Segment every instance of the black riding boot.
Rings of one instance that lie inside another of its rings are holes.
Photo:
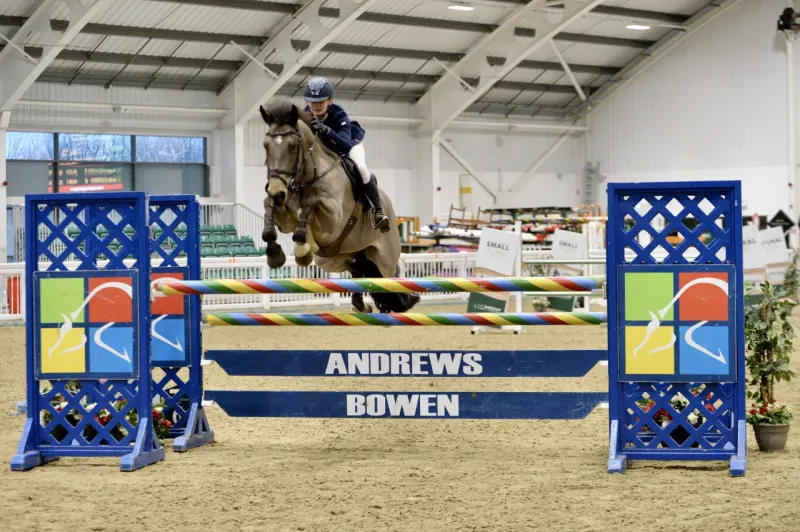
[[[383,233],[389,231],[389,219],[385,214],[382,207],[380,192],[377,185],[377,181],[374,175],[372,175],[370,181],[364,185],[366,194],[373,207],[374,215],[374,225],[375,229],[380,229]]]

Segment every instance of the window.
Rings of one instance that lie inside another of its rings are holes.
[[[161,163],[206,164],[206,146],[205,138],[199,137],[173,137],[151,136],[136,136],[136,162]]]
[[[48,184],[51,177],[53,163],[46,161],[19,161],[7,160],[6,165],[8,186],[6,192],[7,196],[14,196],[19,197],[29,194],[35,194],[48,192]]]
[[[151,194],[192,194],[200,196],[207,196],[207,174],[205,166],[197,165],[169,165],[147,164],[136,164],[136,191],[145,191]]]
[[[132,161],[131,136],[125,135],[97,134],[62,134],[58,134],[59,148],[59,161],[105,161],[128,162]]]
[[[28,132],[13,132],[11,131],[6,133],[6,160],[50,161],[54,160],[54,134],[50,133]]]
[[[207,141],[203,137],[136,136],[128,135],[22,132],[7,132],[6,137],[8,187],[7,194],[13,196],[48,192],[82,192],[138,190],[154,194],[193,194],[206,197],[208,193]]]

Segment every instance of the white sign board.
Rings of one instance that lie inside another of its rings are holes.
[[[758,283],[766,281],[766,263],[763,249],[761,245],[758,225],[754,224],[750,224],[742,227],[743,245],[744,275],[744,280]]]
[[[515,232],[502,231],[489,228],[482,228],[476,260],[475,275],[479,276],[500,277],[517,276],[521,275],[521,247],[522,243],[520,222],[515,223]],[[471,293],[468,300],[467,312],[502,312],[507,310],[509,293]],[[516,312],[522,312],[522,293],[515,293]],[[514,331],[518,333],[522,331],[522,326],[507,326],[500,329]],[[489,327],[477,326],[472,328],[473,334],[487,329]]]
[[[496,276],[511,276],[518,275],[518,265],[520,261],[521,241],[520,234],[488,228],[482,228],[476,259],[476,273],[481,275]]]
[[[587,243],[587,239],[584,234],[560,229],[556,229],[552,238],[553,244],[552,251],[553,259],[557,260],[562,259],[566,260],[571,259],[583,259],[588,256]],[[583,274],[584,265],[560,265],[552,271],[554,276],[579,276]]]
[[[763,250],[769,282],[773,284],[783,284],[786,270],[790,264],[791,260],[789,251],[787,248],[783,230],[781,227],[770,227],[759,232],[761,246]]]

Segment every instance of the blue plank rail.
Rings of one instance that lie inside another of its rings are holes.
[[[582,350],[566,351],[544,350],[496,351],[405,351],[323,350],[210,350],[205,353],[205,359],[216,362],[227,374],[234,376],[345,377],[361,376],[382,377],[583,377],[598,364],[608,360],[608,350]]]
[[[386,392],[364,391],[357,392],[309,391],[250,391],[206,390],[206,399],[217,403],[226,414],[232,417],[256,417],[267,418],[284,417],[327,418],[397,418],[420,419],[445,418],[470,419],[548,419],[575,420],[584,418],[600,405],[608,401],[608,392],[447,392],[435,393],[413,392]]]

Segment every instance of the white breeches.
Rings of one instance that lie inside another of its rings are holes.
[[[363,185],[369,183],[371,178],[371,174],[366,164],[366,155],[363,143],[357,143],[349,152],[349,156],[353,161],[357,167],[362,178]]]

